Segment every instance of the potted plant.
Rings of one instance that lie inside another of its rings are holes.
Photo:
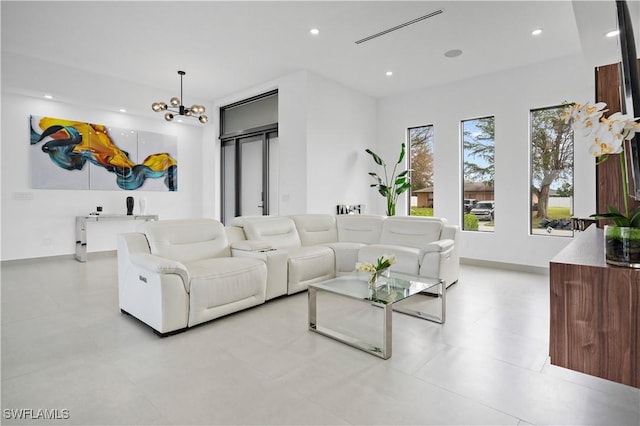
[[[410,183],[408,173],[408,169],[396,175],[397,168],[402,162],[406,153],[406,144],[402,143],[399,157],[390,176],[388,175],[386,163],[375,153],[369,149],[364,150],[371,155],[376,164],[383,167],[384,173],[384,179],[372,172],[368,173],[378,182],[369,186],[372,187],[377,187],[380,194],[386,198],[387,205],[386,214],[389,216],[394,216],[396,211],[396,207],[398,196],[410,188]]]
[[[631,140],[640,129],[640,125],[632,116],[616,113],[608,117],[603,117],[606,107],[606,103],[570,104],[565,111],[565,121],[572,120],[572,128],[576,131],[580,131],[593,142],[588,150],[598,159],[596,165],[606,161],[610,154],[619,154],[621,177],[621,182],[623,190],[623,212],[611,205],[607,206],[608,213],[597,213],[590,216],[599,219],[608,219],[613,221],[615,225],[605,225],[604,229],[605,249],[605,259],[608,264],[640,268],[640,207],[629,212],[629,189],[627,179],[627,168],[625,144],[625,140]]]

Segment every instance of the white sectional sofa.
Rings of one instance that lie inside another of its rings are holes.
[[[203,219],[148,222],[140,226],[139,232],[119,235],[118,243],[119,292],[121,310],[141,320],[163,336],[209,320],[262,303],[273,298],[306,290],[309,284],[354,271],[356,262],[372,262],[383,254],[396,256],[397,262],[391,269],[408,274],[442,278],[448,287],[458,280],[459,260],[457,249],[458,226],[448,225],[444,219],[421,217],[393,217],[362,215],[338,215],[306,214],[289,216],[236,217],[230,226],[224,227],[215,220]]]

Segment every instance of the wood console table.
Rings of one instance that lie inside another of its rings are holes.
[[[125,220],[142,220],[147,221],[154,220],[158,221],[158,215],[137,215],[115,214],[102,214],[98,215],[76,216],[76,245],[75,260],[82,262],[86,262],[87,258],[87,242],[86,223],[89,221],[98,222],[102,221]]]
[[[606,265],[604,257],[603,230],[592,224],[550,262],[550,302],[551,306],[550,331],[550,350],[551,364],[640,388],[640,270]]]

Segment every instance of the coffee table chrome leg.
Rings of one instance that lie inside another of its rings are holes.
[[[446,320],[446,283],[442,280],[440,285],[441,293],[441,323],[444,323]]]
[[[392,354],[392,313],[393,311],[391,303],[384,306],[384,321],[383,340],[383,344],[382,359],[389,359]]]
[[[316,322],[317,321],[316,316],[316,296],[317,290],[314,288],[308,288],[308,312],[309,330],[315,330],[317,325]]]
[[[317,324],[317,289],[309,286],[308,293],[308,329],[314,332],[338,341],[381,358],[386,359],[390,358],[392,351],[392,314],[393,310],[391,305],[384,305],[383,308],[384,313],[383,336],[382,348],[365,342],[359,339]]]
[[[446,286],[443,280],[439,285],[439,294],[437,295],[440,300],[440,316],[432,314],[426,313],[413,309],[398,306],[394,304],[392,309],[397,312],[416,317],[430,321],[440,324],[444,324],[446,317]],[[410,297],[418,297],[419,293]]]

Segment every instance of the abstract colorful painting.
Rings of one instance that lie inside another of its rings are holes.
[[[32,188],[49,189],[110,189],[168,191],[177,191],[177,137],[155,133],[108,127],[104,125],[87,123],[49,117],[30,116],[30,148],[32,183]]]

